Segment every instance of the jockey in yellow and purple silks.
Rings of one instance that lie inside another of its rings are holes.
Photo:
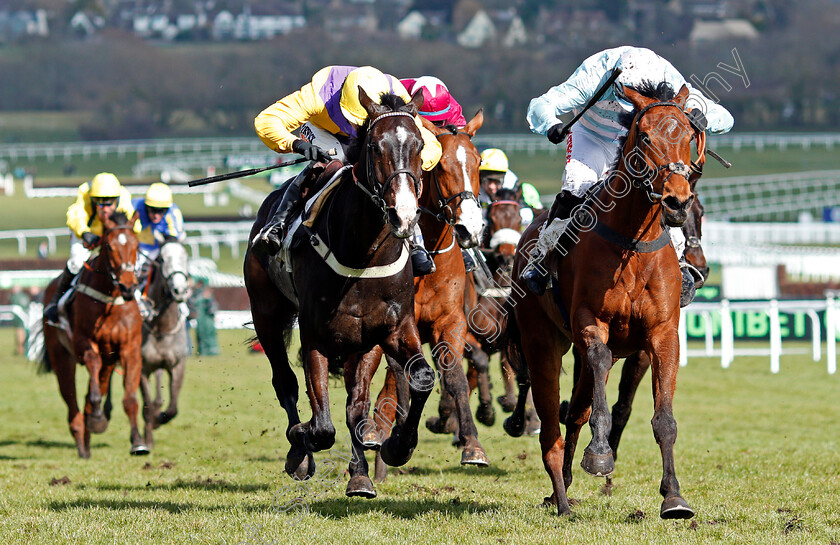
[[[103,220],[116,212],[123,212],[130,219],[134,213],[130,194],[113,174],[104,172],[95,176],[92,180],[79,186],[76,201],[69,207],[66,215],[67,225],[71,230],[70,256],[61,275],[55,292],[45,308],[44,314],[48,321],[54,324],[58,323],[57,304],[62,295],[70,288],[73,279],[91,255],[93,249],[97,247],[103,232]],[[135,222],[134,231],[139,232],[139,224]]]
[[[334,148],[337,153],[334,159],[345,160],[344,151],[361,126],[366,122],[368,114],[358,99],[360,86],[373,101],[379,102],[383,93],[394,93],[408,103],[411,98],[399,80],[372,67],[328,66],[317,72],[309,83],[263,110],[255,119],[256,132],[267,146],[279,153],[297,152],[311,161],[325,163],[332,159],[326,150]],[[309,183],[312,162],[287,187],[282,200],[273,216],[254,239],[252,247],[256,252],[276,253],[281,246],[280,236],[287,226],[289,213],[301,197],[303,188]],[[431,170],[440,160],[441,147],[435,136],[423,127],[419,116],[414,116],[424,142],[421,157],[423,170]],[[433,263],[425,251],[416,245],[412,250],[412,262],[416,265],[425,258],[430,269]],[[299,137],[291,133],[300,127]]]

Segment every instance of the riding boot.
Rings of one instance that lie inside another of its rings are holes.
[[[520,275],[520,279],[528,290],[537,295],[541,295],[545,292],[550,276],[549,271],[542,266],[542,262],[545,258],[556,245],[571,221],[571,212],[584,200],[563,189],[556,198],[550,211],[549,216],[541,231],[537,244],[529,258],[528,263]]]
[[[44,310],[44,315],[49,324],[58,325],[58,310],[57,306],[61,296],[65,294],[70,287],[73,279],[76,276],[65,266],[58,280],[56,290]]]
[[[291,211],[300,201],[303,188],[307,182],[313,163],[311,163],[289,183],[281,201],[270,220],[265,225],[253,240],[252,249],[256,252],[263,252],[270,256],[276,254],[281,248],[283,234],[287,227],[287,223]]]
[[[469,251],[465,249],[462,249],[462,256],[465,267],[465,272],[469,273],[477,269],[477,265],[473,257],[471,256]]]
[[[413,272],[414,277],[424,276],[436,272],[436,267],[433,258],[423,245],[412,241],[410,254]]]

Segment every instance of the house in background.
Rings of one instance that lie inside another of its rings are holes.
[[[522,20],[513,8],[495,11],[491,14],[484,10],[477,11],[464,28],[457,36],[457,41],[462,47],[477,48],[489,44],[500,44],[506,47],[512,47],[527,43],[528,35]]]

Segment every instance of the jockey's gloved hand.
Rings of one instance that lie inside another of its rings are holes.
[[[562,122],[558,122],[558,123],[549,128],[546,134],[549,141],[554,144],[558,144],[562,142],[563,138],[561,134],[563,130],[564,126]]]
[[[708,121],[704,114],[701,110],[697,108],[693,108],[688,112],[686,114],[692,127],[699,132],[705,131],[708,126]]]
[[[331,159],[330,155],[325,150],[302,139],[298,139],[293,142],[292,148],[294,152],[304,156],[307,159],[311,161],[316,161],[326,163],[330,161]]]
[[[86,232],[82,234],[82,241],[85,248],[90,249],[94,248],[99,242],[100,238],[99,236],[91,232]]]

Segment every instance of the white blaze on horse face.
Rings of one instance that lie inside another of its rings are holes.
[[[407,174],[402,173],[397,176],[399,183],[396,190],[394,209],[397,215],[400,220],[399,235],[409,236],[413,231],[413,222],[417,213],[417,199],[411,189],[411,185],[412,181]],[[407,157],[404,157],[404,151],[410,135],[404,127],[398,126],[395,131],[399,145],[394,157],[395,164],[398,169],[404,169],[409,167]]]
[[[479,241],[483,227],[483,220],[480,208],[476,200],[472,199],[462,200],[460,207],[460,213],[458,216],[458,223],[464,225],[467,229],[470,235],[470,242],[476,245]],[[467,167],[467,152],[463,146],[459,146],[456,151],[456,158],[461,166],[464,183],[464,191],[472,192],[472,182]]]
[[[125,234],[124,233],[120,233],[117,237],[117,242],[118,240],[119,244],[124,245],[127,243],[127,238]]]

